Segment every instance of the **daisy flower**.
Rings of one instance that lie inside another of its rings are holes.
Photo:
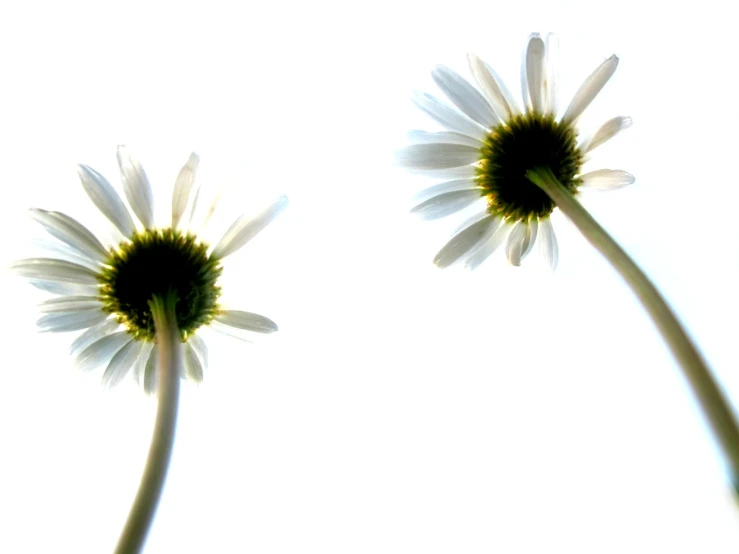
[[[531,35],[526,49],[521,73],[522,111],[496,73],[475,55],[469,55],[469,65],[479,89],[447,67],[438,66],[431,75],[453,107],[427,94],[417,94],[414,100],[417,106],[447,129],[441,132],[412,131],[409,136],[412,144],[397,152],[398,164],[414,171],[452,179],[425,190],[413,211],[430,220],[465,209],[484,197],[487,207],[466,221],[433,259],[442,268],[462,260],[468,268],[475,268],[504,243],[509,263],[518,266],[537,241],[552,268],[556,267],[559,249],[549,216],[557,206],[584,236],[607,259],[633,291],[664,338],[686,378],[724,456],[734,489],[739,493],[739,421],[706,362],[666,301],[641,269],[575,198],[580,189],[611,190],[633,183],[633,177],[625,171],[605,169],[582,172],[587,155],[632,123],[629,117],[617,117],[603,124],[589,139],[578,140],[575,123],[615,72],[619,59],[614,55],[604,61],[582,84],[561,117],[558,117],[552,63],[554,38],[549,34],[546,42],[537,34]]]
[[[527,177],[527,171],[547,167],[572,194],[582,189],[609,190],[631,184],[635,179],[626,171],[603,169],[582,173],[583,164],[591,152],[631,124],[630,117],[617,117],[607,122],[588,139],[579,141],[575,123],[613,74],[619,61],[615,55],[604,61],[582,84],[562,116],[558,118],[553,69],[553,38],[550,34],[545,42],[537,33],[530,37],[525,53],[521,76],[524,110],[520,108],[500,78],[484,61],[472,54],[467,59],[479,89],[448,67],[438,66],[431,75],[452,106],[428,94],[416,93],[414,103],[447,130],[440,132],[413,131],[408,135],[412,144],[397,152],[397,162],[404,168],[450,179],[423,191],[412,211],[427,219],[444,217],[468,207],[483,197],[486,201],[485,208],[461,225],[452,238],[436,255],[433,263],[442,268],[462,260],[468,268],[474,269],[504,243],[508,261],[517,267],[537,242],[553,270],[558,262],[558,245],[550,219],[556,203]]]
[[[93,203],[111,223],[123,240],[115,244],[106,244],[78,221],[63,213],[32,208],[29,215],[54,237],[45,243],[56,257],[31,258],[15,262],[11,268],[36,286],[55,295],[39,306],[44,315],[37,321],[41,331],[62,332],[85,331],[72,342],[71,352],[77,366],[86,371],[104,365],[103,382],[111,386],[121,381],[132,368],[148,393],[153,391],[157,382],[155,327],[149,302],[155,297],[163,298],[172,291],[177,299],[175,315],[183,347],[183,377],[200,382],[207,365],[207,347],[199,331],[206,326],[228,335],[243,336],[251,332],[270,333],[277,330],[276,324],[266,317],[248,312],[224,309],[219,303],[221,292],[218,282],[223,270],[222,260],[236,252],[270,223],[287,206],[287,198],[282,196],[255,217],[238,217],[213,247],[193,233],[194,214],[204,211],[203,224],[207,223],[218,202],[203,208],[199,188],[194,184],[199,158],[194,152],[178,174],[172,197],[171,221],[162,226],[155,225],[152,187],[142,166],[122,145],[117,152],[123,190],[131,211],[104,175],[85,165],[79,165],[78,172],[83,188]]]

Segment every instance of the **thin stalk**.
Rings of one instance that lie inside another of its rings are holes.
[[[172,452],[175,433],[178,404],[180,376],[183,360],[182,345],[175,315],[175,300],[171,295],[165,299],[156,297],[150,304],[154,321],[158,346],[158,407],[152,439],[146,464],[138,491],[116,549],[115,554],[136,554],[141,551],[154,516],[162,491]]]
[[[561,184],[549,168],[539,168],[527,172],[527,178],[543,190],[583,234],[588,241],[610,262],[632,289],[658,328],[680,366],[716,439],[725,458],[734,490],[739,494],[739,427],[735,416],[727,400],[702,357],[668,305],[656,288],[642,271],[610,236],[590,215],[575,198],[572,193]]]

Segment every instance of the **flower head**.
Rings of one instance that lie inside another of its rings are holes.
[[[487,64],[474,55],[469,55],[469,65],[480,90],[449,68],[440,65],[433,71],[433,79],[454,107],[424,93],[415,95],[414,104],[448,130],[437,132],[413,131],[408,135],[412,144],[397,152],[398,164],[408,169],[451,179],[424,190],[412,211],[428,219],[440,218],[462,210],[484,197],[485,208],[462,225],[433,260],[441,268],[462,260],[468,268],[475,268],[505,242],[508,261],[517,266],[538,241],[552,268],[558,263],[558,245],[550,220],[555,204],[546,193],[525,176],[528,170],[547,168],[574,194],[581,189],[609,190],[633,183],[633,177],[624,171],[604,169],[582,173],[588,153],[632,124],[629,117],[617,117],[607,122],[589,139],[579,141],[575,123],[616,70],[618,59],[615,55],[604,61],[583,83],[562,116],[558,118],[552,64],[553,39],[551,35],[545,41],[536,33],[529,38],[521,74],[524,109],[520,109],[503,82]]]
[[[115,189],[99,172],[80,164],[78,172],[84,189],[92,201],[124,239],[107,246],[82,224],[66,214],[31,208],[30,215],[56,239],[47,243],[60,257],[24,259],[14,263],[11,268],[39,288],[56,295],[39,306],[44,314],[38,321],[40,330],[55,332],[85,331],[72,343],[72,353],[78,366],[86,370],[106,365],[102,380],[109,385],[117,384],[132,367],[148,392],[152,392],[156,384],[155,364],[156,354],[155,330],[150,304],[151,300],[173,294],[178,298],[175,313],[184,347],[185,376],[199,382],[207,365],[207,348],[199,332],[205,325],[229,335],[245,338],[249,332],[268,333],[278,330],[274,322],[258,314],[224,309],[219,302],[222,292],[217,282],[223,271],[222,260],[242,247],[276,217],[288,204],[284,195],[254,217],[239,216],[213,248],[190,230],[194,214],[199,211],[200,189],[194,184],[199,158],[193,153],[178,175],[174,188],[171,221],[164,227],[155,226],[152,189],[142,166],[130,156],[125,147],[118,147],[118,159],[125,196],[139,226]],[[207,222],[216,207],[215,201],[206,211],[203,223]]]

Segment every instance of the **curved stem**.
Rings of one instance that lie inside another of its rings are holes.
[[[653,284],[624,251],[589,214],[548,168],[538,168],[527,173],[527,178],[543,190],[576,226],[593,246],[598,249],[620,274],[632,289],[656,325],[682,369],[725,457],[735,491],[739,494],[739,427],[732,409],[706,364],[672,311]]]
[[[152,522],[163,487],[173,447],[178,404],[180,376],[183,357],[180,336],[175,314],[175,299],[171,295],[165,299],[156,297],[150,304],[154,320],[158,347],[158,407],[151,444],[145,468],[138,491],[116,549],[116,554],[135,554],[140,552]]]

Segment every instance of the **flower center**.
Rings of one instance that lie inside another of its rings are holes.
[[[170,229],[136,232],[129,242],[122,243],[106,262],[101,278],[101,293],[104,311],[115,315],[118,319],[136,339],[153,341],[155,336],[154,323],[149,303],[155,296],[165,297],[171,290],[178,299],[175,311],[178,325],[184,340],[199,327],[209,323],[218,311],[217,301],[221,290],[215,283],[223,271],[218,259],[208,256],[206,245],[197,242],[194,236]]]
[[[548,167],[565,187],[574,193],[579,185],[578,175],[583,161],[583,155],[578,148],[574,129],[569,125],[556,122],[553,116],[528,113],[514,116],[493,129],[485,140],[480,163],[477,171],[479,184],[484,188],[488,201],[488,209],[490,213],[517,220],[528,220],[535,217],[542,218],[550,215],[555,205],[548,195],[525,177],[526,171],[539,167]]]

